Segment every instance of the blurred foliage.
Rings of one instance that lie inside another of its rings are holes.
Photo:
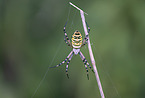
[[[84,35],[80,16],[78,11],[69,5],[68,0],[0,0],[0,98],[31,98],[31,97],[42,79],[49,66],[54,66],[64,60],[71,50],[65,43],[63,40],[64,33],[63,32],[63,27],[66,21],[69,19],[66,29],[70,38],[72,34],[77,28]],[[91,29],[90,38],[95,58],[106,98],[144,98],[145,96],[144,92],[145,88],[144,84],[145,82],[144,72],[145,66],[145,10],[145,0],[89,0],[72,0],[72,3],[77,5],[90,15],[85,17]],[[99,90],[93,73],[89,69],[90,80],[87,80],[85,68],[79,56],[74,56],[69,65],[70,80],[65,75],[65,64],[57,68],[48,70],[46,77],[42,83],[33,98],[100,98]],[[90,64],[91,64],[87,47],[87,45],[81,49]]]

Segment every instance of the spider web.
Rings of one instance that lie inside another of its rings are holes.
[[[110,89],[109,92],[108,91],[106,95],[105,93],[106,97],[108,96],[112,98],[117,98],[115,97],[120,98],[122,98],[117,89],[110,75],[107,71],[107,68],[105,68],[106,64],[104,64],[104,62],[101,56],[99,51],[98,50],[95,45],[97,44],[94,42],[91,44],[93,46],[93,50],[95,50],[94,53],[96,54],[96,58],[97,66],[99,66],[99,68],[97,69],[101,70],[101,74],[103,74],[103,78],[106,80],[107,78],[107,84],[109,84],[109,86],[103,87],[107,89],[109,88]],[[90,39],[95,40],[93,38]]]
[[[67,19],[66,21],[68,22],[67,27],[66,26],[68,32],[71,32],[75,30],[75,28],[81,28],[83,30],[80,25],[74,26],[74,24],[78,24],[81,23],[81,18],[80,21],[74,21],[75,19],[75,17],[80,17],[80,16],[79,12],[77,15],[77,12],[79,11],[75,10],[73,12],[70,5],[68,11]],[[112,96],[117,96],[117,98],[121,98],[120,93],[119,95],[118,91],[109,74],[104,67],[102,67],[98,69],[104,72],[103,74],[105,74],[105,77],[109,80],[107,80],[110,85],[109,87],[104,86],[104,88],[114,89],[108,94],[106,94],[106,98],[108,95],[114,97]],[[53,64],[55,60],[57,55],[59,55],[58,53],[61,48],[63,43],[64,43],[64,40],[61,40],[58,46],[58,48],[57,48],[55,53],[49,65],[48,66],[47,70],[46,70],[44,75],[40,81],[32,96],[30,97],[33,98],[36,94],[37,92],[40,87],[45,79],[48,73],[50,65],[51,66],[53,66]],[[93,45],[93,48],[97,51],[92,51],[97,53],[94,54],[97,54],[97,60],[96,58],[97,62],[97,65],[104,65],[104,61],[102,59],[101,54],[100,56],[99,52],[96,47],[95,43],[93,42],[92,47]],[[86,51],[86,45],[83,50],[82,48],[83,51],[85,49]],[[95,40],[91,38],[92,41],[94,41]],[[87,55],[86,53],[83,54]],[[60,27],[63,28],[63,26]],[[69,17],[72,16],[71,18]],[[60,30],[59,28],[58,31]],[[100,78],[102,78],[101,76]],[[100,93],[96,93],[98,94]],[[100,95],[96,95],[98,96]]]
[[[48,67],[52,66],[53,63],[58,53],[61,48],[63,43],[64,43],[64,40],[62,40],[58,46],[58,47],[53,57],[51,62],[48,66],[47,70],[46,70],[44,75],[40,82],[39,83],[32,96],[30,97],[33,98],[35,96],[38,90],[42,84],[45,79],[48,72],[50,68]],[[73,16],[72,21],[70,25],[69,30],[71,30],[74,23],[73,21],[77,13],[77,11],[75,11],[75,14]],[[70,15],[71,7],[70,5],[67,17],[67,23],[69,20]],[[58,28],[58,30],[57,33],[59,30]],[[61,27],[63,27],[62,25]]]
[[[52,65],[59,50],[60,49],[63,42],[62,40],[61,43],[58,47],[56,52],[53,58],[52,59],[52,60],[46,71],[42,79],[37,87],[34,92],[31,98],[33,98],[39,88],[46,77],[47,74],[50,68],[49,67],[50,66]]]

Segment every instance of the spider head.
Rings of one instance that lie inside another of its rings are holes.
[[[72,44],[74,48],[80,48],[82,43],[82,35],[81,34],[77,29],[72,36]]]

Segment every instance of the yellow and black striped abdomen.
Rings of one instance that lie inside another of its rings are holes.
[[[81,34],[77,29],[72,36],[72,44],[73,48],[77,48],[77,49],[81,47],[82,43],[82,35]]]

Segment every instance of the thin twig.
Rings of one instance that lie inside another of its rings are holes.
[[[101,83],[98,72],[96,66],[95,61],[92,50],[89,38],[88,36],[88,46],[90,57],[93,67],[95,74],[98,85],[100,91],[101,97],[101,98],[105,98],[104,94]],[[81,16],[84,29],[85,35],[88,35],[86,24],[83,10],[82,10],[70,2],[70,4],[79,10],[80,10],[80,12]]]

